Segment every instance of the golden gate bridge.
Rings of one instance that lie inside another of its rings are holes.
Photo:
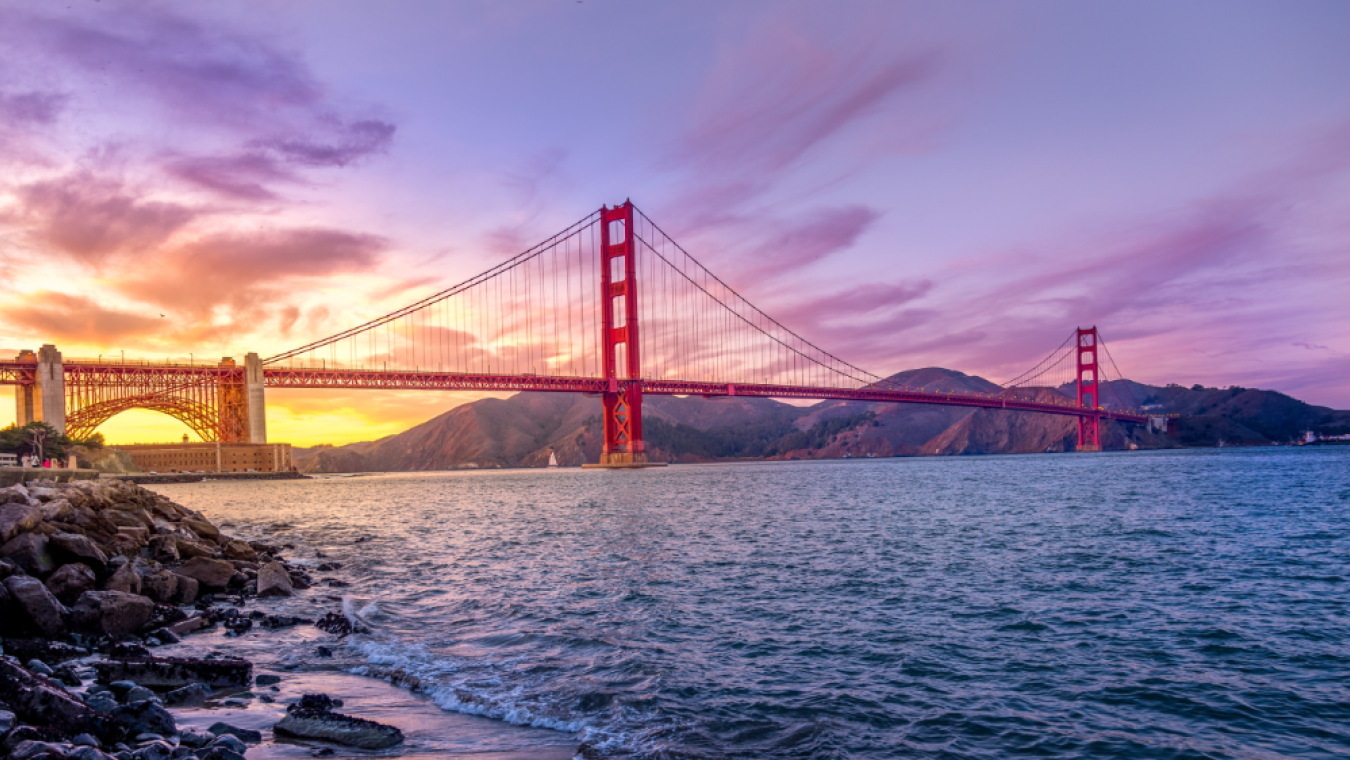
[[[330,336],[266,358],[249,353],[241,365],[229,358],[210,364],[63,358],[51,344],[0,362],[0,384],[16,385],[18,424],[40,420],[73,437],[83,437],[120,412],[139,407],[162,412],[183,422],[206,441],[265,443],[264,388],[578,392],[599,396],[603,407],[603,466],[642,466],[648,459],[642,433],[642,401],[644,394],[759,397],[934,404],[1076,416],[1079,451],[1101,450],[1100,422],[1147,423],[1095,327],[1076,329],[1041,362],[991,393],[955,392],[905,386],[860,368],[819,347],[761,311],[692,256],[630,202],[595,211],[554,236],[480,274],[398,310]],[[1073,398],[1060,391],[1072,385]]]

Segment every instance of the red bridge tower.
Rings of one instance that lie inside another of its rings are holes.
[[[1098,368],[1097,355],[1099,339],[1095,325],[1088,329],[1077,328],[1077,372],[1076,377],[1078,407],[1095,410],[1099,408]],[[1078,451],[1101,451],[1099,428],[1100,416],[1097,414],[1078,416]]]
[[[615,208],[601,207],[601,282],[603,371],[607,389],[602,393],[604,440],[600,466],[645,466],[648,462],[642,432],[642,397],[635,233],[634,228],[634,208],[630,200]]]

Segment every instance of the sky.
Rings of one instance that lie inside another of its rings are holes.
[[[1330,2],[621,2],[617,0],[486,2],[0,2],[0,354],[55,343],[67,357],[219,357],[277,353],[390,311],[486,269],[601,206],[630,198],[686,248],[766,312],[834,354],[879,374],[939,365],[1002,381],[1037,363],[1078,326],[1097,325],[1125,375],[1141,382],[1273,388],[1317,404],[1350,409],[1350,3]],[[307,445],[387,436],[477,397],[470,394],[271,390],[268,397],[269,439]],[[100,428],[112,442],[174,440],[188,428],[158,413],[131,411]],[[0,425],[13,420],[12,389],[0,390]]]

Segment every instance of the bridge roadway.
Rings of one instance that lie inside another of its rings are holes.
[[[1060,403],[988,394],[873,387],[838,388],[746,383],[723,383],[654,379],[642,380],[643,394],[762,397],[928,404],[1010,410],[1081,417],[1091,416],[1131,423],[1147,423],[1147,416],[1124,411],[1079,408],[1069,397]],[[620,389],[602,378],[538,375],[504,375],[425,371],[401,371],[263,366],[264,385],[269,388],[320,389],[375,389],[398,390],[579,392],[593,394]],[[114,383],[138,376],[155,375],[161,382],[235,379],[244,368],[181,364],[126,363],[76,359],[63,362],[66,375],[101,376]],[[36,367],[32,362],[0,361],[0,384],[32,385]],[[625,385],[625,381],[614,381],[616,386]]]

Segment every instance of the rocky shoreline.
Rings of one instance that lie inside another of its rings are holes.
[[[315,620],[242,611],[250,598],[287,596],[316,584],[306,571],[283,558],[288,547],[230,537],[200,514],[133,483],[107,479],[58,484],[50,482],[0,489],[0,733],[0,753],[15,760],[66,758],[73,760],[167,760],[174,758],[237,760],[263,739],[260,731],[217,722],[206,730],[180,727],[170,708],[191,709],[211,700],[277,702],[277,675],[256,675],[249,660],[212,653],[204,657],[163,657],[165,650],[195,632],[222,629],[236,635],[257,626],[272,629],[309,624],[338,637],[353,632],[352,622],[338,613]],[[361,751],[384,750],[404,742],[399,728],[337,712],[343,702],[319,693],[292,699],[272,732],[309,748],[314,756],[334,756],[345,747]]]

